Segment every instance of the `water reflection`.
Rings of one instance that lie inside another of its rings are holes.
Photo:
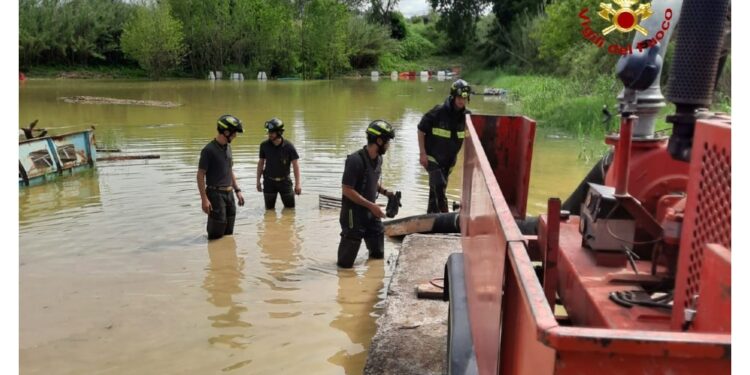
[[[208,301],[218,308],[226,311],[215,315],[208,316],[212,327],[219,328],[219,334],[208,339],[209,343],[226,345],[232,348],[245,348],[249,343],[251,336],[247,334],[247,328],[253,324],[242,320],[241,314],[247,311],[246,307],[233,300],[233,296],[243,291],[241,284],[244,278],[244,258],[237,256],[235,239],[231,236],[226,236],[220,239],[208,242],[208,253],[210,262],[207,268],[207,273],[202,287],[209,293]]]
[[[279,288],[283,290],[296,290],[297,275],[292,271],[296,270],[302,260],[300,253],[302,241],[299,237],[299,232],[304,228],[295,226],[295,211],[290,209],[282,209],[281,212],[270,210],[265,211],[263,221],[258,223],[258,247],[263,255],[261,262],[268,270],[268,274],[273,278],[272,282],[274,289]],[[296,283],[293,288],[287,283]]]
[[[385,274],[384,261],[380,260],[368,259],[363,268],[345,269],[338,269],[338,288],[337,301],[341,309],[337,317],[330,323],[330,327],[343,331],[349,338],[351,345],[343,348],[327,359],[329,362],[344,368],[346,374],[360,374],[364,368],[371,340],[377,329],[375,321],[379,314],[372,311],[382,297],[380,291],[384,288],[383,279]]]
[[[25,208],[19,211],[19,222],[23,224],[28,221],[42,216],[58,214],[71,209],[95,206],[101,206],[99,180],[96,172],[91,170],[78,173],[73,176],[60,177],[54,181],[34,186],[19,188],[19,206]]]

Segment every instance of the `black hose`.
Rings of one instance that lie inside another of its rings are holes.
[[[459,212],[453,212],[451,213],[446,213],[436,214],[435,220],[433,226],[431,233],[460,233],[459,218]]]
[[[565,201],[562,205],[561,209],[569,212],[574,215],[580,215],[580,207],[584,200],[589,190],[589,183],[604,184],[604,177],[612,160],[613,153],[611,151],[599,160],[592,168],[570,196]]]

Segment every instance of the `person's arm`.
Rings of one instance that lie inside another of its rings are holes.
[[[356,204],[362,206],[366,208],[372,212],[375,217],[381,218],[385,217],[385,215],[381,208],[375,203],[370,201],[366,199],[356,191],[353,187],[343,184],[342,185],[342,194],[347,198]]]
[[[422,130],[418,130],[418,139],[420,156],[419,157],[420,164],[426,169],[428,165],[428,160],[427,155],[425,149],[425,134]]]
[[[263,190],[261,184],[261,176],[263,172],[265,163],[265,159],[261,158],[258,162],[256,173],[256,188],[258,192],[262,192]]]
[[[292,161],[292,165],[294,173],[295,182],[295,186],[294,188],[295,194],[300,195],[302,190],[301,189],[300,171],[299,168],[298,159],[296,159]]]
[[[244,197],[241,192],[241,190],[237,182],[236,176],[233,170],[231,170],[232,182],[232,187],[233,187],[237,197],[238,203],[240,206],[244,206],[245,200],[244,202]]]
[[[204,213],[209,214],[212,208],[209,200],[206,194],[205,175],[206,171],[202,169],[198,169],[197,176],[197,183],[199,192],[201,199],[201,206]]]

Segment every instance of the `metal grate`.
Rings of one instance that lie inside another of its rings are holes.
[[[731,158],[730,151],[720,145],[703,142],[702,149],[701,168],[695,218],[695,223],[692,228],[687,282],[683,307],[693,307],[693,296],[700,295],[700,274],[702,267],[704,247],[706,243],[718,243],[731,250]]]

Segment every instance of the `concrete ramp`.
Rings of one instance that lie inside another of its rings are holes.
[[[371,345],[364,371],[365,374],[424,375],[446,373],[446,366],[448,302],[440,300],[431,300],[417,299],[416,286],[437,277],[443,278],[445,262],[450,254],[461,251],[461,238],[457,235],[426,235],[414,234],[405,237],[401,249],[388,291],[385,312],[377,321],[378,328]]]

